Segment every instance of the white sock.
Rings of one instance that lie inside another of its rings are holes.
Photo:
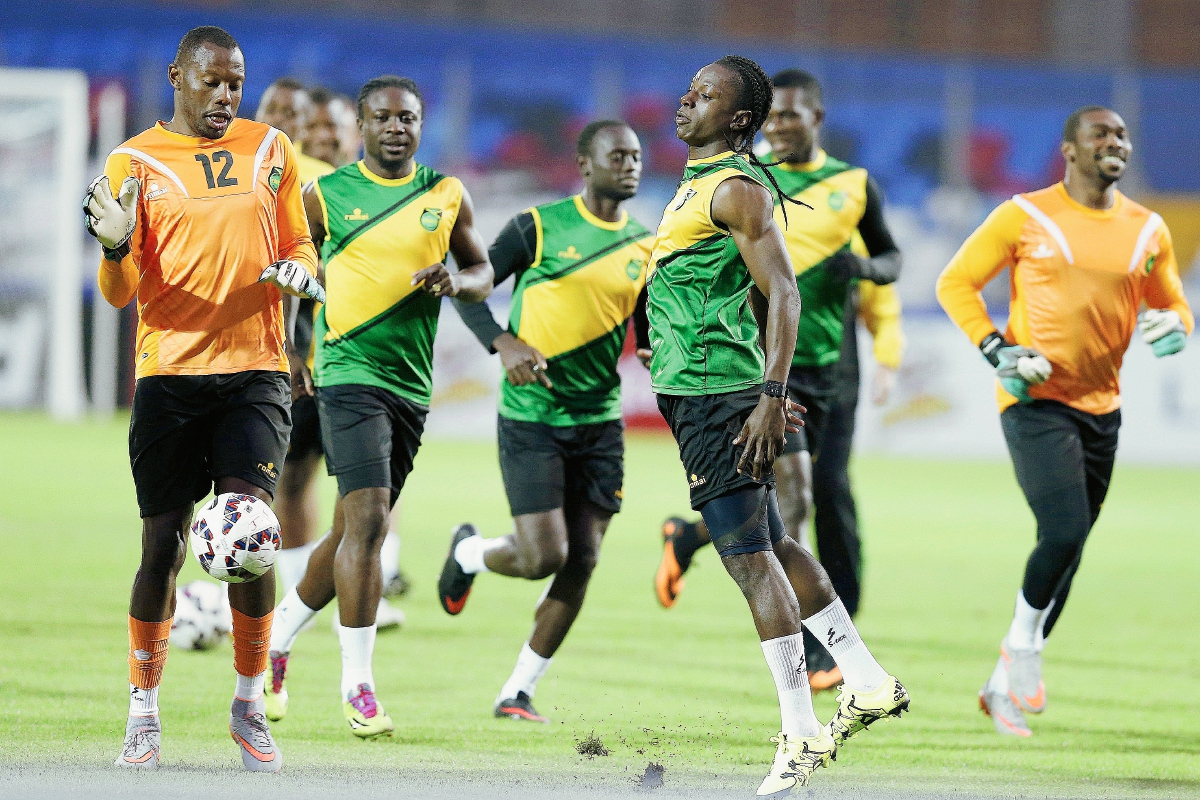
[[[878,689],[889,676],[877,662],[861,639],[841,600],[837,599],[826,608],[803,621],[804,626],[824,645],[836,662],[848,687],[856,691],[868,693]]]
[[[287,593],[274,611],[269,649],[277,652],[286,653],[290,651],[300,630],[317,612],[304,604],[293,586]]]
[[[243,676],[238,672],[235,691],[235,698],[241,700],[251,702],[258,699],[263,694],[266,672],[264,672],[252,677]]]
[[[297,585],[304,576],[309,558],[316,545],[315,541],[298,547],[283,549],[277,553],[275,565],[277,575],[285,593]]]
[[[1000,657],[986,685],[990,691],[1006,694],[1009,692],[1009,686],[1007,670],[1005,668],[1003,657]]]
[[[486,538],[476,535],[462,540],[455,548],[454,555],[455,559],[467,574],[476,574],[489,571],[485,563],[485,557],[487,553],[508,543],[510,536],[491,538]]]
[[[764,655],[771,670],[777,689],[780,707],[782,732],[790,738],[810,738],[818,735],[821,727],[815,716],[807,676],[802,633],[798,633],[761,642]]]
[[[370,689],[374,689],[372,666],[373,651],[377,630],[375,624],[365,627],[354,628],[342,626],[338,628],[338,635],[341,647],[342,663],[341,691],[343,701],[347,701],[358,692],[358,687],[365,683]]]
[[[537,683],[544,674],[550,665],[552,658],[545,658],[537,654],[526,642],[522,647],[512,674],[500,691],[497,702],[514,699],[521,690],[532,698],[535,692]]]
[[[1022,590],[1018,590],[1013,619],[1006,637],[1007,645],[1014,649],[1028,650],[1032,649],[1040,650],[1044,642],[1042,631],[1043,624],[1052,606],[1054,601],[1044,609],[1037,609],[1033,607],[1026,601]]]
[[[385,585],[399,575],[399,560],[401,541],[399,534],[393,530],[389,530],[382,544],[380,555],[382,578]]]
[[[129,715],[140,717],[157,716],[159,712],[158,701],[159,686],[151,689],[141,689],[130,683],[130,706]]]

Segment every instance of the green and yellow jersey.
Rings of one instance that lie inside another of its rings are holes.
[[[712,198],[718,186],[727,179],[746,178],[767,187],[767,178],[745,156],[727,152],[709,158],[688,160],[678,191],[667,207],[653,243],[647,287],[647,307],[652,355],[650,369],[653,391],[669,395],[699,395],[732,392],[762,384],[765,364],[758,342],[758,329],[747,294],[754,283],[729,231],[717,225],[711,217]]]
[[[314,366],[316,344],[312,336],[316,315],[320,305],[311,300],[303,299],[300,303],[299,311],[295,325],[294,341],[299,351],[306,353],[306,364],[311,372]],[[336,168],[327,162],[305,154],[298,148],[296,155],[297,173],[302,185],[306,185],[325,175],[331,174]],[[305,347],[301,347],[305,343],[309,344]]]
[[[617,222],[603,221],[588,210],[581,196],[576,196],[529,209],[508,222],[489,251],[497,283],[516,275],[507,331],[541,352],[548,362],[547,375],[554,387],[547,388],[538,383],[516,387],[502,378],[498,412],[505,418],[562,427],[611,421],[621,418],[620,381],[616,366],[624,344],[627,328],[645,281],[651,238],[649,231],[624,211]],[[465,323],[488,349],[502,331],[486,305],[454,302]]]
[[[781,201],[777,198],[775,219],[783,234],[796,275],[802,303],[793,366],[824,367],[839,360],[844,331],[844,320],[847,297],[856,281],[845,281],[822,268],[829,259],[841,251],[849,250],[863,257],[870,257],[896,248],[882,221],[882,201],[866,170],[840,161],[819,150],[815,160],[801,165],[781,164],[767,167],[783,193],[810,206],[797,215],[794,208],[785,225]],[[871,239],[871,247],[864,241],[864,235]],[[769,162],[775,159],[769,155],[763,158]]]
[[[363,384],[383,388],[420,405],[429,405],[432,392],[432,355],[441,301],[410,282],[415,273],[445,259],[463,195],[462,182],[419,164],[403,179],[386,179],[371,173],[361,160],[317,179],[315,184],[328,235],[320,251],[325,268],[326,302],[317,316],[314,382],[318,387],[347,384]]]

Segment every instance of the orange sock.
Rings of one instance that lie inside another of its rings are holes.
[[[268,668],[268,653],[273,612],[269,612],[266,616],[258,618],[250,617],[232,608],[235,671],[241,676],[254,677],[263,673]]]
[[[129,680],[133,685],[145,690],[157,688],[160,684],[168,652],[168,640],[172,622],[170,618],[160,622],[144,622],[129,616],[128,625],[130,646],[128,661],[130,669]]]

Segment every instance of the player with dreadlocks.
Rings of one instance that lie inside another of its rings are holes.
[[[781,192],[749,151],[771,107],[774,87],[755,61],[729,55],[697,71],[675,117],[677,136],[689,146],[689,158],[678,191],[665,210],[651,253],[647,291],[651,379],[660,409],[675,436],[689,482],[692,509],[701,512],[723,564],[746,598],[778,691],[782,725],[773,766],[757,791],[759,796],[781,796],[807,783],[812,772],[832,759],[839,744],[880,718],[899,715],[910,703],[906,690],[878,664],[862,641],[820,564],[784,531],[775,494],[772,464],[782,448],[792,409],[787,402],[786,383],[797,340],[800,297],[784,238],[774,219],[774,205]],[[827,643],[847,683],[836,717],[823,727],[814,715],[804,658],[803,625]]]

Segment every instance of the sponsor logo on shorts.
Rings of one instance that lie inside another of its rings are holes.
[[[693,489],[705,485],[707,482],[706,478],[693,473],[690,477],[689,484],[689,488]]]
[[[346,221],[364,221],[369,219],[371,215],[362,212],[361,208],[354,208],[352,214],[347,214],[343,216]]]
[[[615,491],[614,496],[618,499],[622,499],[623,497],[623,489],[619,489]]]
[[[436,230],[440,224],[444,210],[440,208],[425,208],[420,217],[420,223],[427,231],[432,232]]]
[[[279,473],[272,462],[262,463],[261,461],[257,466],[260,472],[269,478],[273,480],[277,479]]]
[[[831,627],[827,633],[827,646],[832,647],[846,640],[847,636],[843,634],[839,636],[836,632],[834,628]]]

